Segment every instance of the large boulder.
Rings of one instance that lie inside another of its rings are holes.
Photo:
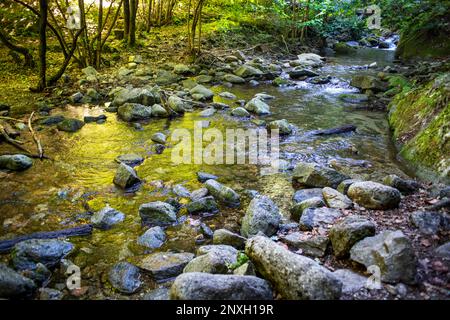
[[[32,294],[36,288],[35,283],[30,279],[25,277],[13,270],[8,267],[2,263],[0,263],[0,298],[7,299],[28,296]]]
[[[141,277],[139,268],[130,263],[126,262],[119,262],[113,266],[110,270],[108,274],[110,284],[116,289],[122,293],[129,294],[135,293],[142,285],[140,278]]]
[[[374,223],[363,217],[359,216],[348,216],[338,223],[333,226],[330,230],[329,236],[331,241],[335,257],[340,258],[340,259],[348,257],[350,251],[354,244],[363,239],[370,236],[374,236],[376,227]]]
[[[58,265],[61,260],[71,253],[74,248],[73,244],[66,241],[54,239],[33,239],[20,242],[13,247],[12,254],[12,261],[15,268],[19,270],[35,270],[38,263],[42,264],[48,268],[52,268]]]
[[[265,237],[257,236],[248,240],[245,252],[255,266],[258,272],[273,285],[283,298],[293,300],[317,300],[340,299],[342,288],[342,283],[328,270],[313,260],[309,258],[293,253]]]
[[[301,185],[302,186],[315,188],[318,187],[322,188],[327,187],[337,188],[338,185],[344,180],[349,179],[349,177],[345,175],[340,173],[333,169],[315,164],[311,163],[301,162],[296,165],[293,174],[293,181]]]
[[[248,111],[254,113],[258,115],[263,115],[270,114],[270,106],[265,103],[265,102],[258,98],[253,98],[243,107]]]
[[[383,82],[377,78],[373,76],[367,75],[357,75],[352,78],[352,79],[350,84],[355,87],[359,89],[366,90],[371,90],[375,92],[386,91],[388,88],[387,84]]]
[[[152,107],[143,105],[142,104],[132,103],[128,103],[121,105],[118,109],[118,114],[121,119],[128,122],[135,121],[145,120],[151,117],[152,109]]]
[[[245,237],[251,237],[261,232],[268,236],[272,236],[277,232],[281,219],[280,211],[275,203],[269,198],[265,196],[257,196],[250,202],[245,215],[242,220],[241,229],[241,234]]]
[[[228,275],[215,275],[203,273],[186,273],[177,277],[171,288],[170,297],[174,300],[259,300],[272,300],[272,290],[270,284],[263,279],[252,276]]]
[[[238,76],[243,78],[254,77],[259,77],[263,75],[263,72],[260,70],[250,65],[246,64],[243,65],[234,71],[234,74]]]
[[[104,230],[111,229],[114,225],[119,223],[123,221],[125,218],[125,214],[115,209],[108,206],[107,206],[102,209],[102,210],[98,211],[92,215],[91,220],[92,225],[97,228],[100,229]]]
[[[221,202],[230,207],[238,207],[240,204],[240,196],[232,189],[220,183],[213,179],[208,179],[204,184],[210,194],[216,199]]]
[[[368,268],[375,265],[380,269],[381,280],[389,283],[404,282],[409,284],[414,283],[417,271],[417,260],[411,243],[407,237],[400,231],[384,231],[375,236],[365,238],[354,245],[350,251],[350,259],[363,265]]]
[[[15,171],[23,171],[29,168],[33,165],[33,163],[32,159],[27,156],[19,154],[15,154],[17,155],[6,155],[0,156],[0,169],[3,169]]]
[[[164,231],[160,226],[156,226],[151,228],[150,228],[142,235],[138,238],[138,244],[146,247],[152,249],[156,249],[162,246],[166,240],[166,236]]]
[[[300,229],[306,231],[310,231],[316,228],[328,228],[336,222],[342,215],[341,211],[337,209],[322,207],[317,208],[308,208],[304,210],[300,218],[299,225]]]
[[[162,252],[158,252],[147,256],[140,260],[137,264],[140,268],[146,271],[151,275],[154,280],[167,280],[175,277],[182,273],[186,265],[194,258],[194,254],[190,253],[178,253]]]
[[[247,239],[238,234],[232,232],[226,229],[219,229],[214,231],[213,236],[213,243],[217,245],[221,244],[224,245],[229,245],[239,250],[244,249]]]
[[[115,175],[113,182],[113,183],[121,188],[126,189],[131,187],[137,184],[141,181],[138,177],[136,171],[131,167],[123,163],[121,163],[118,168]]]
[[[396,189],[379,183],[368,181],[363,182],[358,182],[354,183],[349,187],[348,191],[348,195],[353,201],[362,206],[369,209],[383,209],[381,210],[397,208],[401,200],[401,196],[400,192]]]
[[[353,207],[353,203],[348,197],[336,190],[328,187],[324,187],[322,191],[323,197],[327,206],[331,208],[342,209],[349,209]]]
[[[230,271],[229,267],[237,262],[238,251],[232,247],[228,246],[221,245],[217,246],[208,246],[208,249],[204,250],[199,249],[197,253],[204,253],[195,258],[189,262],[186,266],[183,271],[184,273],[193,272],[202,272],[214,274],[226,274]]]
[[[176,209],[171,205],[165,202],[158,201],[154,202],[143,204],[139,207],[139,213],[143,224],[147,225],[164,226],[171,225],[177,221],[176,213]]]

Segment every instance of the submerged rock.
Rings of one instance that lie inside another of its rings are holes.
[[[126,262],[119,262],[112,267],[108,274],[109,278],[109,281],[113,287],[121,292],[126,294],[130,294],[134,293],[139,290],[142,285],[140,272],[138,268],[130,263]]]
[[[375,224],[363,217],[359,216],[348,216],[338,223],[333,226],[330,230],[329,236],[333,247],[334,254],[338,259],[347,258],[352,247],[359,241],[367,237],[375,235]]]
[[[12,261],[15,268],[19,270],[35,270],[38,263],[42,263],[45,267],[50,268],[56,267],[62,259],[66,257],[74,248],[73,244],[69,242],[55,239],[33,239],[20,242],[14,246],[12,253]]]
[[[8,268],[7,266],[0,262],[0,298],[6,299],[22,297],[31,295],[35,291],[36,287],[35,283],[30,279],[23,276],[12,269]]]
[[[173,224],[177,221],[176,213],[176,209],[171,205],[165,202],[158,201],[154,202],[143,204],[139,207],[139,213],[143,224],[147,225],[147,224],[159,226],[165,226]]]
[[[141,180],[139,179],[135,170],[129,166],[123,163],[121,163],[118,168],[115,175],[114,180],[113,179],[114,184],[124,189],[127,189],[141,182]]]
[[[212,196],[219,201],[230,207],[238,207],[240,204],[240,196],[232,189],[228,187],[223,185],[215,180],[209,178],[204,184],[207,189]]]
[[[136,154],[123,154],[125,155],[121,155],[116,158],[116,162],[120,163],[124,163],[124,164],[129,166],[132,167],[136,166],[140,164],[144,161],[144,158]]]
[[[330,168],[311,163],[299,162],[295,168],[293,174],[293,181],[303,186],[310,187],[329,187],[336,188],[343,181],[350,178],[343,174],[342,174],[337,171]]]
[[[328,270],[311,259],[291,252],[267,238],[261,236],[257,236],[248,240],[245,252],[255,266],[256,270],[266,279],[272,283],[277,291],[281,294],[283,298],[293,300],[317,300],[339,299],[341,295],[342,287],[342,283]]]
[[[253,198],[248,207],[245,215],[242,220],[241,229],[241,234],[245,237],[251,237],[261,232],[268,236],[274,235],[277,231],[281,220],[281,216],[277,205],[269,198],[265,196],[258,196]]]
[[[15,154],[17,155],[4,155],[0,156],[0,169],[3,169],[15,171],[23,171],[29,168],[33,165],[33,163],[32,159],[27,156],[19,154]]]
[[[397,208],[401,200],[401,194],[397,189],[374,182],[368,181],[363,182],[358,182],[354,183],[349,187],[348,191],[348,195],[353,201],[366,208],[371,209],[383,209],[381,210]]]
[[[67,118],[57,124],[57,126],[58,130],[68,132],[75,132],[81,129],[85,124],[83,121],[76,119],[71,118]]]
[[[125,215],[121,212],[108,206],[106,206],[106,207],[99,211],[93,214],[91,218],[91,222],[93,226],[99,229],[105,230],[110,229],[116,224],[121,222],[125,219]]]
[[[164,231],[160,226],[156,226],[149,229],[142,235],[139,237],[137,242],[141,245],[149,248],[154,249],[158,248],[162,246],[166,240],[166,235]]]
[[[153,278],[158,281],[171,279],[177,276],[182,273],[185,266],[194,258],[194,254],[190,253],[180,253],[161,252],[157,253],[154,253],[143,258],[138,264],[140,268],[150,273]]]
[[[196,272],[183,274],[177,277],[171,288],[170,297],[175,300],[272,300],[272,290],[270,284],[265,280],[252,276],[228,275],[215,275],[204,273],[199,273]]]
[[[417,262],[412,245],[408,238],[400,231],[384,231],[374,237],[368,237],[357,243],[353,247],[350,251],[350,256],[352,260],[362,264],[368,268],[374,265],[380,267],[381,277],[382,281],[390,283],[401,282],[410,283],[414,283],[417,271]]]

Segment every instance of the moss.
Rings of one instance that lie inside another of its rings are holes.
[[[450,75],[446,74],[425,85],[405,93],[405,91],[397,95],[389,106],[390,111],[389,118],[389,122],[393,130],[394,138],[401,144],[400,155],[417,167],[434,172],[439,174],[444,181],[449,179],[450,151],[449,134],[450,136],[450,106],[449,102],[450,98],[446,82],[449,79]]]

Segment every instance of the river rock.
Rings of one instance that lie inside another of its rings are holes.
[[[108,274],[110,284],[116,289],[122,293],[129,294],[136,293],[142,285],[140,278],[141,277],[139,268],[130,263],[126,262],[119,262],[113,266],[110,270]]]
[[[269,123],[269,125],[268,125],[271,130],[278,129],[280,135],[288,135],[292,133],[293,129],[292,130],[292,125],[285,119],[281,119],[283,120],[276,120]]]
[[[190,70],[189,66],[182,64],[176,64],[173,69],[173,73],[181,75],[188,75],[192,73],[191,68]]]
[[[143,105],[142,104],[132,103],[125,103],[118,108],[118,114],[121,119],[128,122],[145,120],[151,117],[152,107]]]
[[[307,77],[314,77],[319,76],[319,74],[311,70],[307,69],[295,69],[289,72],[288,73],[291,79],[297,79]]]
[[[348,179],[349,177],[334,170],[330,168],[311,163],[299,162],[295,168],[293,174],[293,181],[303,186],[308,187],[329,187],[336,188],[344,180]]]
[[[176,209],[171,205],[165,202],[158,201],[154,202],[143,204],[139,207],[139,213],[143,224],[147,225],[164,226],[171,225],[177,221],[176,213]]]
[[[343,283],[342,292],[344,294],[350,294],[350,295],[356,292],[357,292],[363,288],[365,288],[368,280],[368,278],[367,278],[347,269],[340,269],[333,272],[333,274]]]
[[[60,122],[64,121],[65,117],[62,115],[51,115],[53,116],[48,116],[40,119],[36,121],[38,124],[42,125],[46,125],[48,126],[60,123]]]
[[[156,226],[149,229],[142,235],[137,240],[138,244],[146,247],[151,249],[155,249],[159,248],[163,245],[166,240],[166,236],[164,231],[160,226]]]
[[[356,52],[357,50],[356,48],[344,42],[339,42],[334,45],[334,49],[336,53],[343,54],[351,54]]]
[[[245,252],[255,266],[256,270],[266,279],[271,282],[284,299],[295,300],[317,300],[339,299],[341,295],[342,287],[342,283],[328,270],[313,260],[309,258],[293,253],[265,237],[260,236],[256,236],[247,241]]]
[[[99,229],[106,230],[111,229],[114,225],[119,223],[123,221],[125,217],[124,213],[121,212],[108,206],[106,206],[101,210],[93,214],[91,218],[91,222],[93,226]]]
[[[238,207],[240,204],[240,196],[232,189],[228,187],[223,185],[215,180],[209,178],[204,184],[207,189],[212,196],[219,201],[223,203],[229,207]]]
[[[198,181],[203,183],[207,181],[208,180],[212,179],[213,180],[217,180],[218,178],[218,177],[212,174],[204,172],[197,172],[197,179]]]
[[[12,269],[8,268],[4,263],[0,263],[0,298],[8,299],[22,297],[31,295],[36,288],[35,284],[32,280],[25,277]]]
[[[450,224],[450,218],[448,214],[442,212],[426,211],[414,211],[410,216],[410,220],[413,225],[418,228],[421,233],[429,235],[434,235],[441,231],[448,231]]]
[[[219,96],[225,99],[233,100],[237,98],[236,95],[233,94],[229,92],[222,92],[218,94],[220,95]]]
[[[199,113],[199,116],[202,117],[209,117],[213,116],[216,112],[217,111],[213,108],[208,108],[204,110]]]
[[[174,186],[172,190],[176,196],[183,198],[189,198],[191,195],[190,191],[185,187],[181,184],[178,184]]]
[[[147,106],[151,106],[158,103],[158,98],[155,93],[145,88],[140,88],[126,89],[122,88],[122,90],[120,90],[115,94],[111,105],[114,107],[119,107],[125,104],[132,104],[130,105],[137,104]],[[129,119],[125,121],[130,121]]]
[[[127,189],[141,182],[141,181],[138,177],[136,171],[131,167],[123,163],[121,163],[118,168],[115,175],[114,180],[113,179],[114,184],[122,188],[123,189]]]
[[[300,218],[304,211],[308,208],[316,208],[325,207],[326,205],[322,198],[318,197],[313,197],[304,200],[301,202],[296,204],[290,209],[291,219],[295,221],[299,221]]]
[[[306,53],[298,55],[298,59],[295,61],[295,65],[299,66],[303,66],[316,67],[320,66],[323,64],[323,60],[324,58],[316,54],[312,53]]]
[[[381,210],[397,208],[401,200],[401,194],[397,189],[374,182],[368,181],[363,182],[357,182],[351,185],[348,190],[348,195],[353,201],[366,208],[371,209],[381,209]]]
[[[404,282],[409,284],[414,283],[417,270],[416,266],[417,262],[412,245],[408,238],[400,231],[384,231],[375,236],[365,238],[361,241],[355,244],[350,251],[351,260],[362,264],[368,268],[373,265],[379,266],[381,273],[381,280],[389,283]]]
[[[263,72],[260,70],[250,65],[246,64],[244,64],[236,70],[235,69],[234,74],[238,76],[243,78],[254,77],[259,77],[263,75]]]
[[[374,236],[376,227],[374,223],[363,217],[359,216],[348,216],[338,223],[333,226],[330,230],[329,236],[331,241],[334,253],[335,256],[340,259],[347,258],[352,247],[359,241],[367,237]]]
[[[245,79],[239,76],[231,74],[227,74],[223,76],[223,80],[230,83],[235,84],[242,84],[246,82]]]
[[[33,165],[33,163],[32,159],[27,156],[19,154],[15,154],[17,155],[4,155],[0,156],[0,169],[3,169],[15,171],[23,171],[29,168]]]
[[[168,288],[158,288],[149,292],[144,295],[143,300],[160,300],[158,301],[165,300],[170,300],[170,289]]]
[[[56,267],[62,259],[72,252],[74,246],[70,242],[54,239],[30,239],[32,240],[27,240],[17,243],[14,247],[11,254],[14,267],[19,270],[35,270],[38,263],[42,263],[45,267],[50,268]]]
[[[211,245],[203,249],[200,248],[198,251],[199,256],[195,258],[188,263],[184,269],[183,273],[194,272],[202,272],[214,274],[226,274],[230,272],[229,267],[237,262],[238,251],[232,247],[223,245],[213,246],[215,245]]]
[[[163,118],[168,117],[168,113],[166,109],[160,105],[158,104],[154,104],[151,108],[151,113],[152,117]]]
[[[347,195],[349,187],[354,183],[357,182],[361,182],[361,180],[353,179],[348,179],[343,181],[338,185],[337,190],[338,191],[343,194],[346,195]]]
[[[166,135],[160,132],[156,132],[158,133],[153,134],[150,139],[154,142],[156,143],[163,144],[163,145],[166,144],[166,139],[167,139]]]
[[[343,94],[338,97],[341,99],[341,100],[347,103],[356,104],[367,102],[369,99],[369,97],[367,95],[363,94]]]
[[[352,78],[352,79],[350,84],[354,87],[364,90],[371,90],[375,92],[386,91],[388,88],[387,84],[386,84],[375,77],[374,76],[366,75],[357,75]]]
[[[193,201],[195,201],[205,197],[208,195],[208,190],[205,188],[202,188],[195,190],[191,193],[190,198]]]
[[[225,229],[219,229],[214,231],[213,238],[213,243],[216,245],[222,244],[224,245],[228,245],[240,250],[245,248],[245,244],[247,240],[247,239],[237,234]]]
[[[195,272],[193,273],[186,273],[177,277],[171,288],[170,297],[175,300],[262,300],[272,300],[272,290],[270,284],[265,280],[252,276],[226,275],[199,273]]]
[[[168,104],[175,112],[179,113],[183,113],[188,109],[187,105],[180,97],[173,95],[171,96],[170,96],[168,100]]]
[[[68,132],[75,132],[81,129],[85,124],[83,121],[77,119],[71,118],[67,118],[57,124],[57,126],[58,130]]]
[[[138,264],[140,268],[150,273],[153,278],[158,281],[170,279],[177,276],[182,273],[185,266],[194,258],[194,254],[190,253],[180,253],[161,252],[157,253],[154,253],[143,258]]]
[[[295,192],[292,199],[296,203],[300,203],[308,199],[317,197],[323,200],[322,192],[322,188],[312,188],[310,189],[302,189]]]
[[[349,209],[353,207],[353,203],[349,198],[338,191],[334,189],[328,187],[324,187],[322,191],[323,197],[327,206],[331,208],[342,209]]]
[[[258,115],[263,115],[270,114],[270,106],[261,100],[257,98],[254,98],[250,100],[244,107],[247,111],[252,112]]]
[[[251,201],[242,220],[241,227],[241,234],[247,238],[255,235],[261,232],[270,237],[277,232],[281,219],[280,211],[275,203],[269,198],[265,196],[258,196],[251,200]]]
[[[336,209],[321,207],[323,208],[309,208],[305,209],[300,219],[299,224],[300,229],[306,231],[310,231],[316,228],[322,227],[323,228],[327,228],[331,225],[335,223],[336,220],[340,218],[342,214],[340,210]]]
[[[416,192],[419,188],[420,186],[416,181],[403,179],[395,175],[389,175],[383,179],[383,184],[394,188],[398,190],[403,194],[410,194]]]
[[[128,166],[132,167],[136,166],[140,164],[144,161],[144,158],[139,155],[135,154],[123,154],[125,155],[121,155],[116,158],[116,162],[121,163],[123,163]]]
[[[207,213],[217,213],[219,210],[217,204],[213,196],[207,196],[191,202],[186,205],[187,210],[190,214]]]
[[[191,95],[199,95],[200,97],[201,98],[197,100],[206,100],[204,101],[212,100],[214,95],[214,93],[213,92],[202,85],[197,85],[197,86],[190,90]]]
[[[237,107],[231,111],[231,115],[238,117],[250,117],[250,114],[245,108],[241,107]]]
[[[328,237],[320,235],[311,236],[300,232],[296,232],[286,235],[280,239],[289,246],[297,250],[301,250],[301,254],[312,257],[322,257],[325,255],[329,242]]]

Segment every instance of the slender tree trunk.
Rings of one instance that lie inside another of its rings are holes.
[[[78,2],[80,13],[80,24],[83,31],[81,35],[82,48],[80,49],[80,53],[81,55],[79,60],[80,60],[82,67],[86,67],[88,59],[90,60],[88,34],[86,23],[85,14],[85,7],[84,0],[78,0]]]
[[[129,35],[130,19],[130,0],[124,0],[123,8],[124,12],[124,38],[128,40]]]
[[[24,65],[30,67],[34,67],[35,63],[33,57],[27,48],[17,45],[16,45],[9,41],[6,35],[6,33],[5,35],[1,29],[0,30],[0,42],[4,43],[5,46],[11,50],[19,53],[23,55],[25,60]]]
[[[39,81],[37,89],[39,91],[43,91],[46,86],[46,53],[47,49],[46,36],[47,16],[48,10],[48,5],[47,0],[40,0],[39,3],[40,12],[39,27],[39,38],[40,42],[39,47]]]
[[[138,4],[138,0],[130,0],[130,21],[129,28],[128,45],[130,46],[134,46],[136,42],[136,20]]]
[[[96,44],[95,61],[95,66],[97,69],[100,68],[101,62],[102,42],[102,38],[103,20],[103,0],[99,0],[98,24],[97,29],[97,40]]]
[[[145,31],[150,32],[151,26],[152,14],[153,0],[148,0],[148,13],[147,20],[148,18],[147,23],[147,30]]]

